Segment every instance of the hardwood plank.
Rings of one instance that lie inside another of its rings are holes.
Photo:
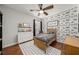
[[[23,55],[23,54],[18,44],[13,46],[5,48],[4,48],[2,52],[4,56],[5,55]]]
[[[69,55],[79,55],[79,48],[77,47],[72,46],[62,43],[57,42],[53,42],[51,45],[51,46],[56,48],[60,50],[61,50],[62,54]]]
[[[77,47],[72,46],[65,44],[54,41],[50,46],[51,46],[60,50],[61,50],[62,53],[60,54],[69,55],[79,55],[79,48]],[[5,55],[23,55],[23,54],[18,44],[10,47],[4,48],[2,52],[4,56]]]

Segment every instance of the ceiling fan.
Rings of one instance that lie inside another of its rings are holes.
[[[38,4],[39,10],[35,10],[31,9],[30,11],[38,11],[38,15],[39,17],[42,12],[44,14],[47,15],[49,14],[45,11],[53,8],[53,5],[48,6],[44,8],[43,9],[43,4]]]

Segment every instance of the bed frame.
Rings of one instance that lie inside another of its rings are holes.
[[[46,50],[49,45],[54,41],[56,41],[56,29],[48,29],[47,32],[55,32],[55,37],[51,38],[52,39],[53,39],[51,42],[47,43],[44,41],[36,37],[34,37],[34,44],[39,48],[44,51],[45,51],[46,54]]]

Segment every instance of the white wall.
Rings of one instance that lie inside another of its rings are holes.
[[[3,22],[3,40],[2,38],[3,42],[3,47],[9,46],[10,45],[18,43],[17,42],[17,38],[18,26],[17,28],[18,24],[19,23],[24,23],[22,22],[26,23],[30,23],[32,27],[33,23],[33,21],[34,17],[27,14],[20,13],[20,12],[12,9],[5,6],[0,5],[0,10],[3,14],[3,20],[2,18]]]

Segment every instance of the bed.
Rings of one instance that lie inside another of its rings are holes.
[[[46,52],[47,47],[54,41],[56,40],[56,29],[48,29],[47,33],[48,32],[47,34],[42,33],[35,36],[34,37],[34,43],[37,47]]]

